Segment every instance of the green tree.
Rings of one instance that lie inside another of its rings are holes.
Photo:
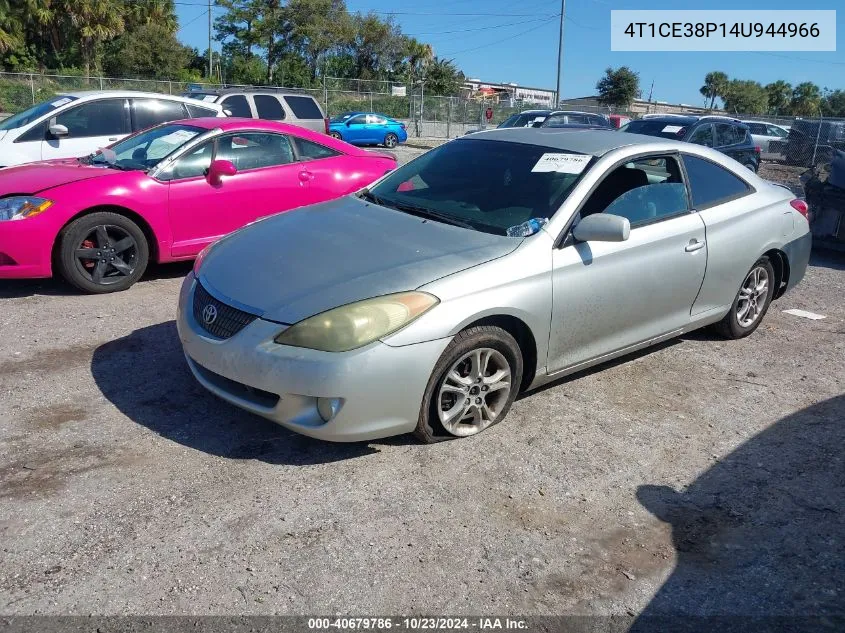
[[[802,82],[796,86],[793,90],[789,108],[792,115],[797,116],[819,116],[821,101],[821,92],[818,86],[810,82]]]
[[[310,71],[309,84],[316,80],[322,58],[323,60],[332,54],[338,52],[353,39],[353,24],[352,19],[346,8],[344,0],[290,0],[287,5],[288,17],[291,27],[291,38],[293,47],[304,59]],[[288,53],[285,58],[288,65],[292,60]]]
[[[710,100],[709,107],[711,109],[715,108],[716,97],[724,97],[724,93],[729,81],[728,75],[720,71],[714,71],[706,74],[704,84],[700,89],[700,92],[705,98]]]
[[[155,24],[173,33],[177,32],[178,20],[175,10],[174,0],[132,0],[125,3],[124,23],[126,32],[132,32],[141,27]]]
[[[792,86],[787,81],[779,80],[768,84],[765,87],[768,97],[768,109],[769,113],[776,114],[787,112],[788,110],[792,95]]]
[[[98,68],[98,54],[103,43],[121,34],[124,30],[124,23],[123,14],[126,3],[119,0],[62,0],[60,7],[75,28],[79,41],[80,50],[85,76],[90,78],[91,70]]]
[[[837,89],[838,90],[829,91],[824,97],[821,103],[822,112],[825,117],[845,117],[845,90]]]
[[[464,79],[463,73],[459,71],[453,60],[448,60],[434,57],[430,64],[427,65],[425,72],[425,86],[427,91],[436,95],[453,96],[458,94],[463,83]]]
[[[628,107],[634,99],[640,95],[639,82],[639,74],[624,66],[615,69],[607,67],[604,77],[599,80],[596,85],[599,102],[606,105],[621,107]]]
[[[768,93],[759,82],[748,80],[730,80],[725,88],[722,97],[725,109],[729,112],[739,114],[764,114],[768,107]]]
[[[117,38],[106,46],[103,65],[105,71],[109,76],[120,77],[132,77],[165,79],[178,77],[189,65],[193,56],[192,50],[179,42],[166,24],[151,23],[142,26]]]

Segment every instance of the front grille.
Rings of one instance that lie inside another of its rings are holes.
[[[257,316],[230,306],[218,300],[208,293],[198,281],[194,290],[193,307],[193,314],[196,321],[201,327],[213,336],[222,339],[227,339],[234,335],[255,320]]]

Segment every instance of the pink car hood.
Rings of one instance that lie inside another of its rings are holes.
[[[77,159],[65,159],[25,164],[0,170],[0,196],[14,193],[25,194],[35,194],[42,191],[72,182],[94,178],[118,173],[114,170],[102,167],[96,167],[80,164]]]

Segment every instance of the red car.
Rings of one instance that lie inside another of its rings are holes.
[[[144,130],[88,157],[32,163],[0,170],[0,278],[51,277],[55,270],[83,292],[102,293],[126,289],[141,277],[149,261],[166,262],[192,259],[208,244],[260,217],[343,196],[365,187],[397,166],[394,156],[365,151],[331,137],[294,126],[265,120],[208,118],[177,121]]]

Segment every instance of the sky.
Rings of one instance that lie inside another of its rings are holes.
[[[755,80],[763,84],[782,79],[794,85],[809,80],[824,88],[845,89],[845,3],[841,0],[817,0],[806,3],[795,0],[711,0],[706,3],[687,0],[566,0],[561,94],[564,99],[595,94],[595,85],[607,67],[628,66],[640,74],[640,88],[647,99],[653,82],[653,100],[700,105],[704,101],[699,92],[706,72],[721,70],[733,78]],[[454,60],[467,76],[490,82],[514,82],[523,86],[554,89],[555,85],[561,0],[346,0],[350,12],[377,12],[384,17],[393,12],[403,32],[431,44],[437,56]],[[714,53],[692,52],[611,52],[610,47],[610,9],[759,9],[761,21],[771,9],[837,9],[837,52],[730,52]],[[208,47],[207,0],[177,0],[177,11],[180,23],[179,40],[201,49]]]

